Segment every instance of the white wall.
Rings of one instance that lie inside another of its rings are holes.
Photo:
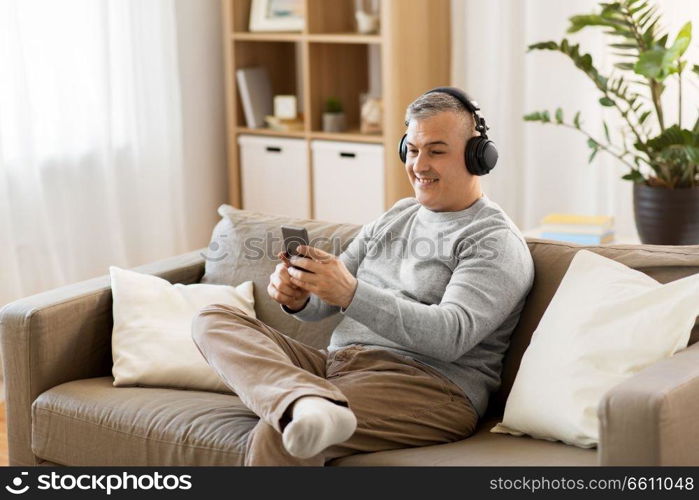
[[[483,179],[484,190],[505,209],[520,227],[526,229],[537,225],[541,217],[551,212],[571,212],[615,215],[617,222],[617,233],[623,236],[635,236],[631,183],[620,179],[627,171],[626,166],[601,152],[590,166],[587,161],[590,151],[583,136],[569,129],[524,122],[521,117],[527,112],[562,107],[570,118],[580,109],[585,123],[598,137],[603,137],[601,119],[607,119],[614,135],[620,119],[597,104],[600,96],[592,83],[561,53],[535,51],[526,54],[528,44],[549,40],[560,41],[565,36],[591,54],[602,72],[608,74],[614,61],[609,54],[602,30],[588,29],[573,35],[566,34],[570,15],[590,13],[596,10],[597,1],[589,0],[453,0],[453,83],[466,89],[480,104],[491,129],[490,134],[498,146],[501,158],[495,170]],[[694,0],[659,0],[672,40],[683,23],[692,19],[695,30],[695,41],[699,39],[699,3]],[[684,126],[693,124],[699,104],[698,79],[690,76],[691,83],[685,83]],[[671,82],[665,97],[665,115],[674,119],[677,114],[677,99]],[[687,55],[691,63],[699,63],[698,44],[694,41]]]
[[[191,250],[208,245],[213,227],[219,219],[215,209],[222,203],[227,202],[227,186],[224,75],[224,66],[222,34],[222,20],[219,0],[175,0],[176,8],[183,116],[184,160],[187,167],[184,182],[187,207],[186,232]]]

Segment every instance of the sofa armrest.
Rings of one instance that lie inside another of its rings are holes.
[[[656,363],[616,386],[606,393],[598,407],[599,425],[599,465],[619,466],[624,465],[660,466],[699,465],[699,341],[669,358]]]
[[[37,461],[31,449],[31,404],[42,392],[68,381],[111,375],[112,296],[109,274],[99,277],[30,296],[5,305],[0,311],[0,346],[3,358],[10,465],[36,465]],[[135,271],[155,275],[174,283],[190,284],[199,282],[204,272],[204,260],[201,249],[189,253],[133,268]]]

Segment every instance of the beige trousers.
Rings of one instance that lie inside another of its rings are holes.
[[[257,319],[248,316],[238,308],[221,304],[203,307],[192,322],[192,337],[200,352],[225,383],[260,419],[248,437],[244,462],[245,466],[262,465],[285,466],[293,465],[322,466],[327,460],[352,454],[452,442],[465,438],[474,432],[478,418],[476,411],[458,386],[434,369],[411,358],[385,350],[352,345],[330,353],[323,349],[317,349],[294,340]],[[287,453],[282,442],[281,434],[290,417],[289,407],[298,398],[307,395],[320,396],[350,408],[357,418],[357,430],[347,441],[330,447],[310,459],[299,459]]]

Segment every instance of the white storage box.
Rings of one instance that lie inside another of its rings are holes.
[[[312,153],[314,213],[315,218],[331,221],[364,224],[378,218],[384,211],[384,146],[377,144],[316,140],[311,142]]]
[[[310,183],[308,167],[308,153],[307,142],[303,139],[298,139],[248,135],[241,135],[237,138],[240,146],[242,201],[243,209],[291,217],[310,218]]]

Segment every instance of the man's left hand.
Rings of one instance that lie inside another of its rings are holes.
[[[293,256],[289,259],[291,264],[307,270],[307,271],[289,268],[288,272],[293,284],[316,295],[328,304],[347,308],[351,302],[357,286],[357,280],[349,271],[341,260],[334,255],[317,248],[305,245],[299,245],[297,249],[298,253],[307,257]]]

